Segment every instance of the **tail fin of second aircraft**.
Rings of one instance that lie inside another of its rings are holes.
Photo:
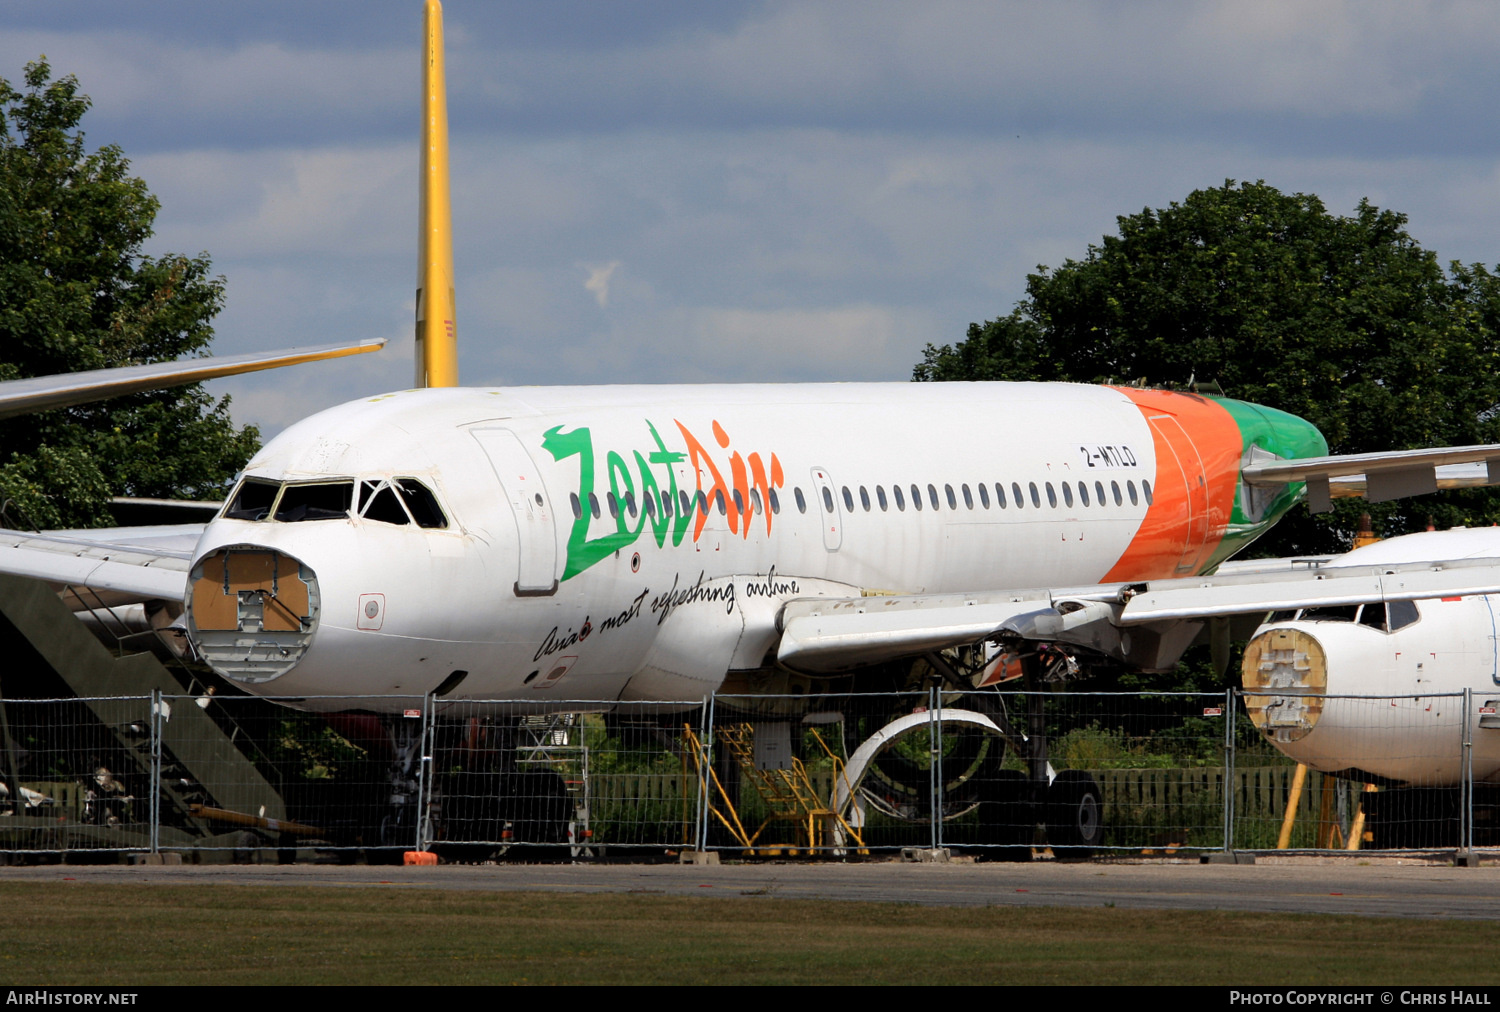
[[[415,385],[419,387],[457,386],[458,381],[449,176],[448,141],[442,15],[440,0],[426,0],[425,39],[423,58],[423,107],[419,223],[419,259],[416,301],[416,344]]]

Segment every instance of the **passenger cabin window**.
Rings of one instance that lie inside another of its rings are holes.
[[[763,504],[758,490],[753,488],[750,492],[750,500],[752,513],[763,514],[764,510]]]
[[[598,498],[596,494],[591,492],[588,496],[589,505],[591,514],[594,519],[600,518],[601,514],[601,510]]]
[[[986,510],[990,509],[991,505],[987,487],[984,483],[978,483],[977,489],[982,506]]]
[[[581,501],[576,493],[570,493],[570,504],[575,520],[582,518],[583,513]]]
[[[727,510],[726,501],[723,490],[720,489],[715,492],[715,504],[721,517],[727,515]]]
[[[643,512],[649,517],[654,519],[656,511],[655,500],[655,496],[648,492],[642,495],[641,503]]]
[[[662,517],[671,517],[673,510],[673,500],[670,492],[664,491],[660,491],[661,511]]]
[[[882,512],[888,511],[888,500],[883,485],[877,485],[876,492],[876,497],[880,508]]]
[[[906,507],[902,488],[898,485],[893,485],[893,495],[898,511],[904,512]]]
[[[240,485],[224,514],[225,518],[257,521],[265,519],[271,509],[281,485],[280,483],[251,478],[247,478]]]
[[[1017,482],[1012,482],[1011,489],[1013,501],[1018,509],[1024,508],[1024,501],[1022,489]]]
[[[741,494],[738,489],[734,489],[731,494],[737,513],[745,513],[745,505]]]
[[[1087,483],[1080,480],[1077,484],[1079,500],[1083,507],[1087,507],[1090,505],[1089,492]]]
[[[685,516],[691,512],[693,503],[690,494],[685,490],[679,490],[679,504],[681,514]]]
[[[1038,487],[1035,482],[1029,482],[1029,491],[1032,504],[1034,508],[1040,508],[1040,497]]]
[[[779,497],[774,487],[768,490],[771,508],[773,515],[779,515],[780,510]]]
[[[850,488],[847,486],[842,487],[842,496],[847,511],[852,513],[854,509],[854,503]]]
[[[934,510],[938,510],[940,507],[937,490],[933,484],[929,483],[927,487],[931,506]]]
[[[1123,500],[1121,490],[1117,481],[1111,481],[1111,488],[1114,501],[1117,506],[1123,505]]]
[[[915,510],[920,511],[923,509],[922,499],[920,490],[917,485],[913,484],[910,487],[910,491],[912,503]]]
[[[957,503],[954,490],[951,484],[945,484],[945,494],[950,510],[957,510]]]
[[[871,509],[871,500],[867,488],[862,485],[859,488],[859,495],[862,507],[868,513]]]
[[[1095,480],[1094,486],[1096,497],[1096,501],[1099,506],[1103,507],[1107,505],[1106,496],[1102,481]]]
[[[794,497],[799,513],[806,513],[806,504],[804,496],[800,488],[794,486]]]
[[[288,484],[284,489],[276,508],[275,519],[282,522],[297,522],[348,518],[353,504],[354,481],[306,484]]]
[[[606,494],[606,499],[609,515],[613,518],[618,518],[620,514],[619,503],[615,494],[612,492]]]
[[[1074,503],[1073,493],[1070,485],[1066,482],[1061,482],[1061,490],[1065,506],[1072,509]]]
[[[1058,498],[1053,485],[1050,481],[1045,483],[1045,487],[1048,501],[1050,507],[1055,509],[1058,504]]]
[[[1129,498],[1132,505],[1138,505],[1138,496],[1134,481],[1127,481],[1127,489]]]
[[[1153,494],[1151,485],[1149,481],[1143,479],[1142,484],[1142,488],[1145,501],[1149,508],[1153,503]]]
[[[831,490],[825,486],[822,490],[822,496],[826,512],[832,513],[836,510],[833,497]]]
[[[1003,483],[997,481],[994,486],[995,492],[996,503],[999,508],[1004,509],[1007,507],[1006,495]]]

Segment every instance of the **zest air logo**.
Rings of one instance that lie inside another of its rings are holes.
[[[601,471],[590,428],[582,427],[565,432],[559,425],[544,433],[542,445],[557,462],[579,457],[578,510],[568,539],[564,581],[584,571],[615,552],[636,542],[648,528],[658,547],[681,545],[690,534],[696,543],[709,519],[700,502],[715,510],[722,498],[728,531],[748,539],[754,517],[752,490],[758,494],[767,536],[771,533],[775,515],[769,507],[771,490],[784,487],[783,467],[774,452],[767,462],[760,453],[729,452],[731,439],[718,421],[712,421],[713,447],[706,445],[679,421],[674,420],[684,449],[670,449],[652,422],[644,420],[651,443],[626,455],[611,449],[605,453]],[[590,503],[606,499],[607,491],[618,505],[612,518],[601,506],[601,521],[614,524],[614,530],[600,537],[589,538],[593,514]],[[682,511],[676,465],[687,462],[696,476],[692,508]],[[670,512],[662,508],[663,492],[671,505]],[[637,504],[633,512],[625,506],[627,502]],[[649,498],[653,508],[644,508]]]

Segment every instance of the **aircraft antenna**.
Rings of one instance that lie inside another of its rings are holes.
[[[449,387],[458,385],[446,98],[442,14],[440,0],[427,0],[424,19],[425,41],[423,60],[423,122],[421,148],[419,211],[419,261],[416,300],[415,387]]]

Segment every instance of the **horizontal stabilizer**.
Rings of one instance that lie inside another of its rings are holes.
[[[1277,486],[1297,481],[1306,482],[1309,506],[1314,513],[1331,510],[1331,498],[1362,497],[1374,503],[1430,493],[1440,489],[1500,485],[1500,444],[1490,444],[1281,460],[1268,460],[1248,464],[1241,468],[1242,481],[1252,486]]]
[[[0,418],[71,406],[143,391],[189,384],[227,376],[377,351],[387,342],[382,338],[346,344],[334,344],[295,349],[176,361],[89,371],[9,381],[0,384]]]

